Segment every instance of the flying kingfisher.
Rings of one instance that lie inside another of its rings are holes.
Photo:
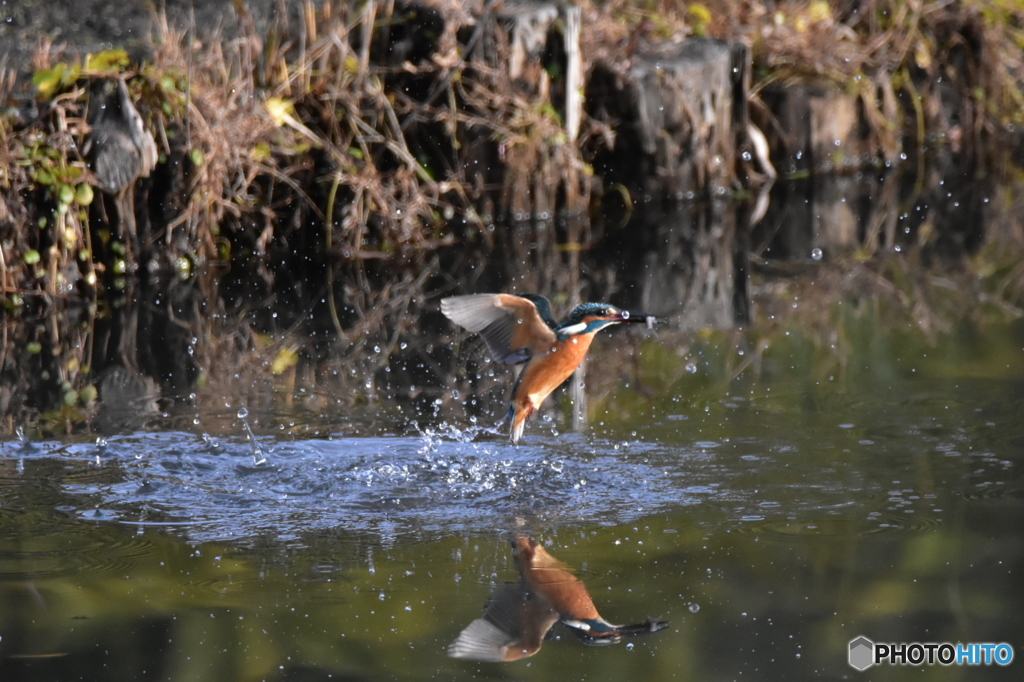
[[[625,625],[613,624],[601,617],[584,583],[574,575],[571,568],[551,555],[533,537],[519,536],[512,543],[514,559],[520,578],[517,583],[505,584],[497,589],[484,609],[484,615],[468,625],[448,647],[450,657],[496,662],[521,660],[538,652],[553,626],[560,621],[587,645],[598,646],[618,643],[624,638],[656,632],[667,627],[667,622],[651,617],[640,623]]]
[[[452,321],[470,331],[481,334],[495,360],[508,364],[528,363],[520,373],[514,388],[509,412],[511,441],[516,444],[521,439],[527,418],[536,412],[547,396],[571,376],[586,355],[596,333],[605,327],[623,322],[638,322],[653,326],[654,317],[645,313],[622,310],[606,303],[585,303],[577,307],[560,323],[554,321],[549,300],[540,295],[474,294],[441,299],[441,311]]]

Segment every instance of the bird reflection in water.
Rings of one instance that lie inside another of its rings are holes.
[[[571,568],[553,557],[533,538],[521,536],[512,542],[515,563],[520,575],[519,582],[499,586],[485,607],[483,615],[469,624],[448,647],[449,657],[493,662],[514,661],[534,655],[551,635],[552,628],[559,621],[588,645],[601,646],[620,642],[623,638],[656,632],[667,627],[668,623],[653,617],[633,625],[614,625],[600,616],[583,582],[573,575]]]

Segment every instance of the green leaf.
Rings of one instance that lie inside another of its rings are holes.
[[[66,64],[60,63],[51,69],[36,71],[33,75],[33,81],[40,95],[45,98],[50,99],[61,89],[74,83],[80,75],[80,70],[77,65],[70,67]]]
[[[98,391],[94,385],[91,384],[86,386],[80,391],[79,396],[82,402],[87,405],[93,403],[98,397]]]
[[[180,256],[176,261],[175,266],[179,277],[183,280],[188,279],[192,273],[192,262],[186,256]]]
[[[23,257],[24,262],[29,265],[34,265],[40,262],[41,257],[39,251],[33,249],[26,252]]]
[[[259,162],[266,160],[272,157],[272,151],[270,146],[265,143],[260,143],[255,146],[252,151],[252,157],[254,161]]]
[[[290,100],[277,97],[272,97],[267,100],[266,105],[268,113],[276,125],[281,126],[293,118],[294,111],[293,104]]]
[[[688,7],[688,11],[693,18],[699,23],[708,24],[712,21],[712,13],[708,7],[699,3],[693,3]]]
[[[86,60],[85,69],[90,72],[97,73],[119,73],[129,65],[129,58],[127,52],[122,49],[112,49],[93,54],[87,55]]]
[[[201,149],[197,148],[193,148],[189,153],[189,157],[193,165],[198,167],[203,165],[205,159],[204,154]]]
[[[68,183],[73,183],[82,177],[84,170],[82,166],[74,165],[67,165],[62,163],[61,167],[59,170],[61,179]]]
[[[65,183],[58,183],[58,197],[61,204],[68,205],[74,201],[75,197],[75,191],[71,186]]]
[[[81,206],[87,206],[91,204],[94,198],[94,192],[92,186],[84,183],[76,186],[74,201]]]
[[[283,348],[279,351],[272,364],[271,369],[271,373],[275,375],[280,375],[297,364],[298,358],[298,349],[294,346],[289,346]]]

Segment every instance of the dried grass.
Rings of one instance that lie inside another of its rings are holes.
[[[187,256],[198,263],[224,257],[232,245],[249,244],[260,255],[280,239],[319,224],[318,248],[340,259],[414,259],[453,242],[452,225],[460,224],[487,241],[485,226],[500,216],[535,217],[568,206],[582,211],[589,202],[589,170],[544,93],[522,88],[503,66],[509,49],[498,34],[493,56],[481,58],[482,24],[474,17],[485,8],[439,0],[423,5],[443,27],[426,54],[411,60],[391,56],[388,40],[421,20],[390,4],[304,3],[299,22],[283,20],[261,35],[241,4],[236,38],[171,28],[165,19],[157,26],[153,64],[129,74],[142,112],[168,162],[180,164],[177,208],[156,230],[165,266]],[[934,5],[898,0],[864,3],[845,15],[825,2],[780,2],[773,6],[736,0],[698,4],[666,0],[643,4],[582,2],[584,71],[601,62],[625,73],[633,52],[701,34],[749,44],[759,76],[754,92],[771,82],[811,77],[830,79],[862,97],[866,121],[883,149],[895,147],[893,119],[901,115],[910,119],[923,143],[926,131],[948,134],[954,145],[980,147],[982,136],[995,134],[1002,122],[1022,116],[1024,64],[1016,45],[1024,11],[1014,5],[971,2]],[[76,149],[83,138],[83,88],[74,85],[54,98],[43,121],[18,128],[16,117],[4,117],[0,127],[1,192],[0,219],[9,228],[46,216],[47,206],[32,206],[34,185],[19,160],[33,136],[81,165]],[[60,246],[60,237],[9,236],[3,275],[10,286],[32,289],[30,269],[9,270],[29,250]],[[946,120],[933,84],[964,63],[956,120]],[[67,269],[66,257],[85,243],[90,229],[72,215],[60,227],[69,231],[57,270]],[[32,66],[46,70],[65,60],[60,46],[43,44]],[[610,139],[604,123],[586,119],[580,139]],[[12,96],[12,76],[0,74],[0,95]],[[945,64],[938,55],[960,50],[962,64]],[[488,166],[485,173],[466,172],[472,163]]]

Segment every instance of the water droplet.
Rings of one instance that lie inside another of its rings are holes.
[[[688,610],[692,613],[696,613],[700,611],[700,606],[696,603],[692,603],[688,606]]]
[[[823,255],[823,251],[819,248],[814,248],[811,253],[811,258],[816,261],[822,260]]]
[[[697,372],[697,367],[695,363],[691,361],[686,364],[685,369],[688,373],[693,374]]]
[[[240,408],[237,413],[237,417],[240,419],[246,419],[248,416],[248,410],[245,408]]]

